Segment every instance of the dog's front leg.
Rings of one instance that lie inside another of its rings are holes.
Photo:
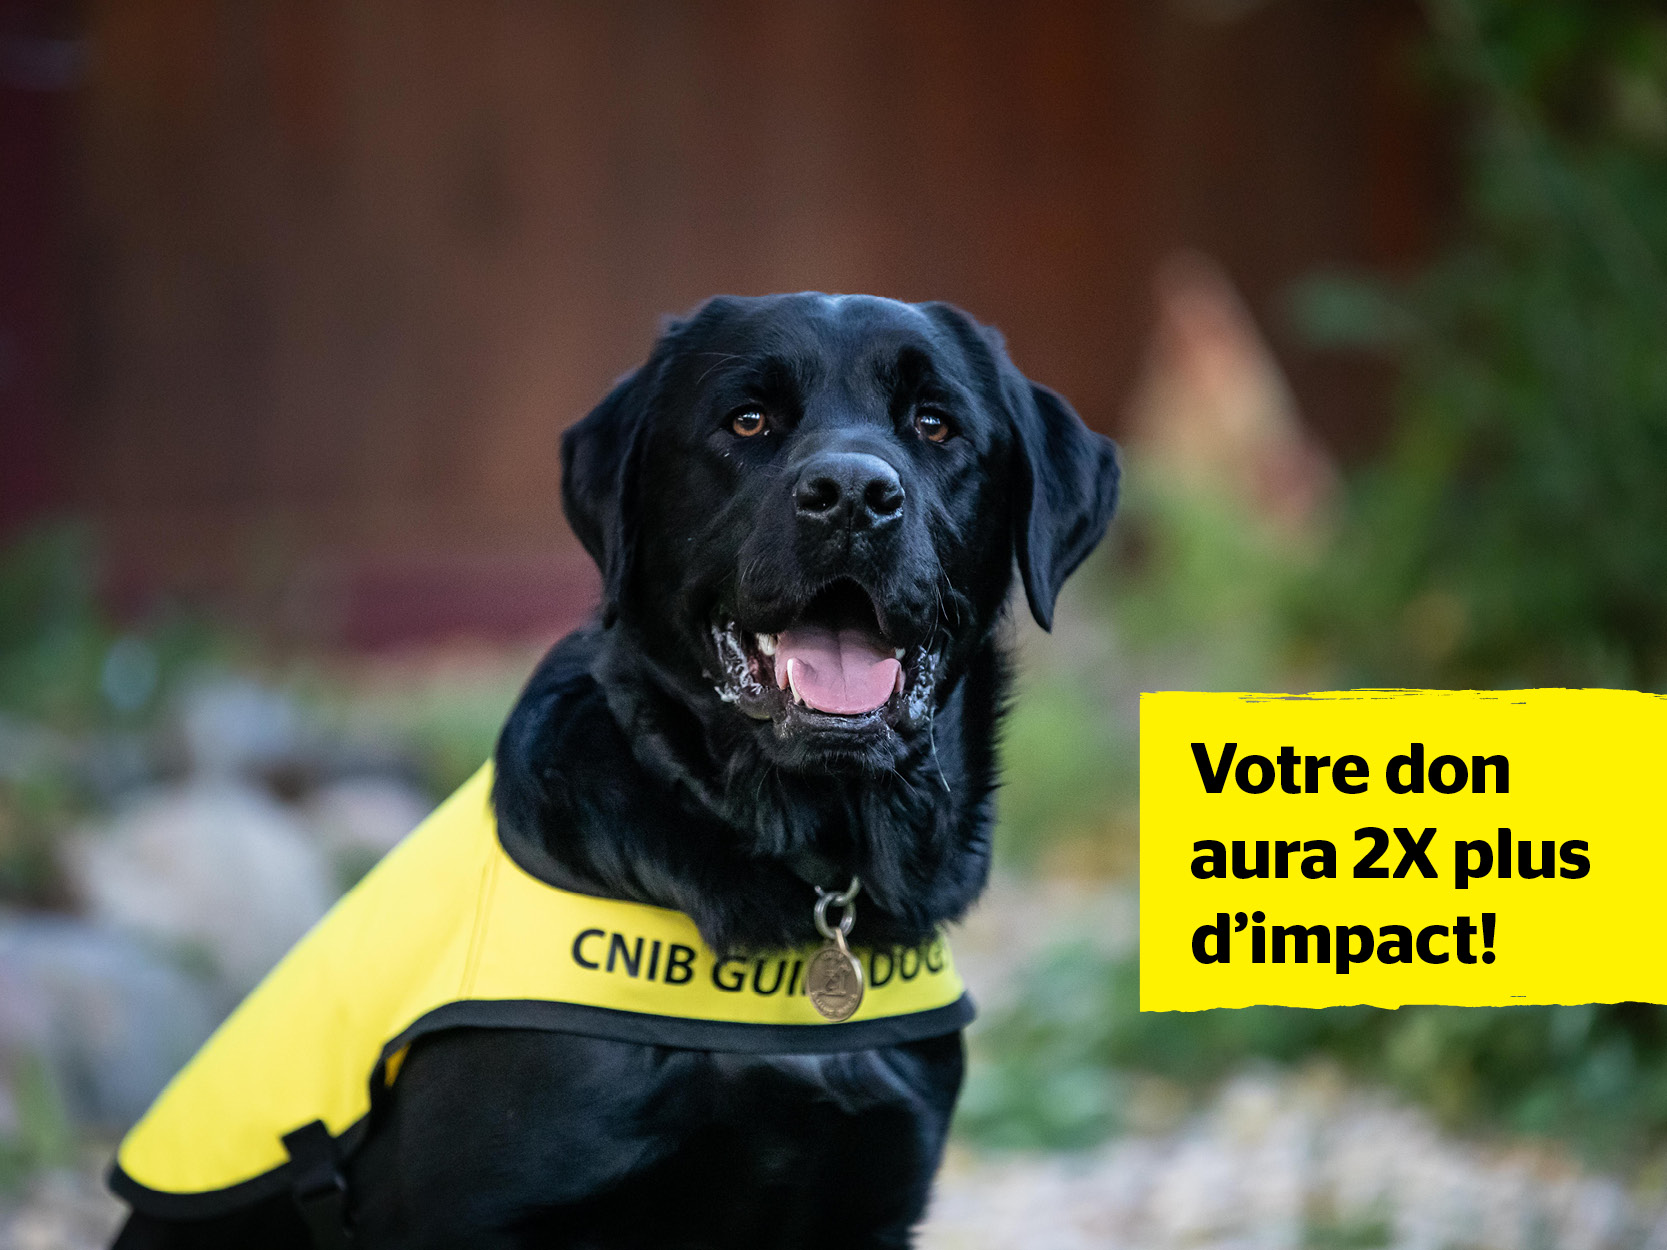
[[[676,1064],[678,1051],[529,1030],[459,1029],[421,1040],[404,1063],[393,1095],[350,1165],[348,1177],[355,1250],[424,1250],[457,1247],[486,1250],[590,1244],[561,1234],[561,1227],[578,1219],[589,1202],[655,1161],[669,1145],[655,1125],[682,1082],[667,1079],[667,1063]]]

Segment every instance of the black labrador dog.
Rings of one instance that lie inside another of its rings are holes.
[[[538,668],[507,722],[496,751],[495,803],[505,848],[552,885],[684,911],[714,950],[772,949],[812,942],[815,889],[862,880],[861,942],[916,944],[964,913],[986,883],[1005,665],[997,634],[1016,562],[1032,614],[1047,629],[1060,585],[1103,535],[1118,493],[1117,453],[1055,394],[1018,374],[995,333],[946,304],[802,294],[713,300],[665,330],[651,355],[564,438],[563,502],[571,524],[602,571],[604,603],[598,621],[560,641]],[[345,1177],[357,1247],[903,1247],[923,1213],[963,1073],[960,1035],[843,1054],[736,1055],[523,1030],[469,1028],[433,1035],[416,1044]],[[134,1216],[122,1246],[307,1246],[295,1208],[273,1200],[233,1221],[167,1226]]]

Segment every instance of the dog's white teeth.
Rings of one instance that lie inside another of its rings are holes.
[[[905,654],[905,648],[899,647],[894,650],[894,657],[900,661],[901,661]]]
[[[894,685],[894,694],[902,694],[904,689],[904,676],[901,666],[897,673]]]
[[[759,652],[767,657],[774,657],[777,651],[777,635],[760,633],[756,637],[756,645]]]
[[[793,659],[788,659],[785,664],[777,665],[774,671],[775,678],[778,689],[787,689],[789,685],[789,674],[793,664]]]
[[[790,689],[794,701],[802,705],[804,701],[797,687],[796,676],[797,663],[795,659],[790,658],[785,665],[785,672],[786,684]]]

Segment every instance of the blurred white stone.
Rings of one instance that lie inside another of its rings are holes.
[[[126,1216],[126,1208],[102,1184],[102,1166],[94,1165],[75,1170],[54,1170],[31,1177],[16,1210],[9,1213],[0,1208],[0,1247],[4,1250],[101,1250],[109,1245]],[[97,1151],[98,1163],[107,1162],[107,1151]]]
[[[362,853],[378,856],[385,854],[430,813],[433,805],[422,792],[395,777],[368,775],[342,779],[322,786],[311,795],[302,812],[333,854]]]
[[[1124,1136],[1085,1154],[981,1156],[955,1151],[939,1179],[931,1212],[919,1238],[920,1250],[1085,1250],[1089,1247],[1149,1250],[1295,1250],[1306,1245],[1351,1245],[1389,1250],[1442,1250],[1456,1245],[1498,1250],[1626,1250],[1667,1245],[1667,1208],[1660,1193],[1631,1195],[1617,1179],[1586,1171],[1551,1145],[1488,1146],[1443,1134],[1425,1113],[1340,1086],[1332,1075],[1292,1077],[1243,1076],[1227,1086],[1208,1109],[1171,1133]]]
[[[305,726],[299,709],[289,696],[246,679],[223,679],[202,684],[189,691],[180,702],[179,717],[192,769],[201,774],[255,773],[296,759],[305,744]]]
[[[0,1075],[14,1081],[28,1060],[41,1060],[68,1118],[77,1125],[118,1130],[130,1125],[211,1031],[216,1019],[203,987],[130,936],[63,917],[0,917]],[[19,1126],[15,1091],[0,1091],[12,1124],[0,1123],[0,1136],[14,1136]]]
[[[327,858],[299,819],[260,790],[220,775],[141,795],[101,826],[70,838],[65,864],[72,888],[92,918],[165,943],[192,958],[204,960],[231,996],[244,994],[326,910],[336,895]]]

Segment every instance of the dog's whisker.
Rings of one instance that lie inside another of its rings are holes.
[[[951,794],[952,792],[940,759],[938,755],[935,739],[935,721],[928,722],[928,739],[931,756],[943,789],[946,794]]]

